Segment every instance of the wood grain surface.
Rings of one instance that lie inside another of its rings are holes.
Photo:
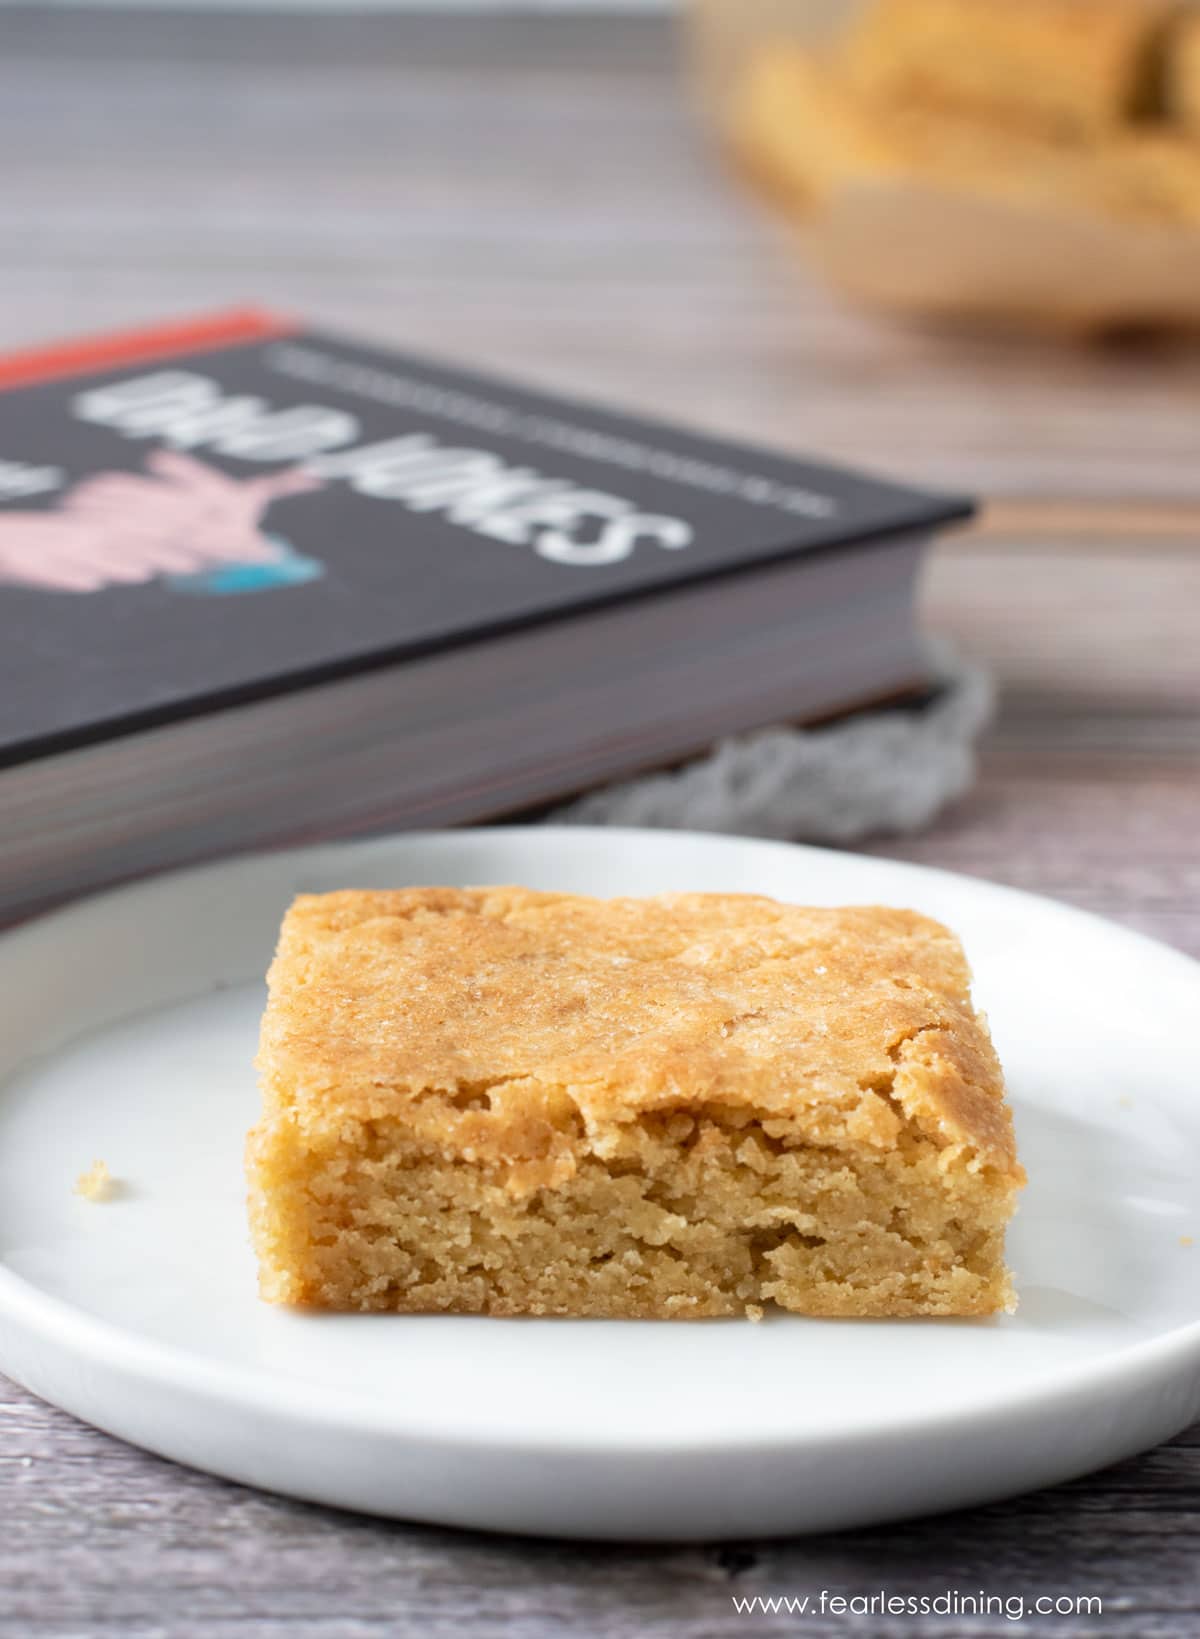
[[[994,501],[978,529],[939,548],[924,589],[928,620],[995,668],[1003,701],[974,791],[927,834],[874,848],[1018,884],[1100,911],[1200,956],[1200,551],[1200,347],[1174,338],[1082,352],[1010,336],[940,335],[847,310],[808,279],[783,232],[730,184],[688,108],[667,27],[647,19],[287,18],[0,11],[0,346],[232,302],[264,300],[355,331],[733,433],[987,493]],[[1149,1455],[1069,1486],[974,1512],[825,1539],[675,1550],[530,1543],[369,1521],[259,1495],[167,1465],[86,1428],[0,1380],[0,1634],[3,1638],[336,1639],[453,1635],[839,1634],[1191,1636],[1200,1633],[1200,1428]],[[731,1595],[815,1595],[837,1593],[1099,1595],[1103,1617],[848,1619],[735,1613]]]

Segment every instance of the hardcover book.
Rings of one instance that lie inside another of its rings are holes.
[[[683,759],[738,729],[828,716],[921,686],[912,597],[922,545],[933,529],[968,514],[967,504],[785,455],[739,446],[323,334],[261,312],[239,312],[0,359],[0,913],[10,916],[119,877],[228,850],[385,827],[467,822],[551,802],[604,779]]]

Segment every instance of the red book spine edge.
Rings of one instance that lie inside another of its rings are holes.
[[[0,391],[137,363],[295,334],[300,326],[293,320],[249,306],[212,314],[0,355]]]

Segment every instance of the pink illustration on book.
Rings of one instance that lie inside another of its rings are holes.
[[[79,480],[48,510],[0,511],[0,582],[47,590],[84,593],[166,577],[178,589],[221,593],[254,590],[311,580],[322,573],[321,565],[294,553],[287,542],[263,532],[262,521],[272,501],[322,488],[321,482],[297,467],[242,480],[176,451],[154,450],[146,459],[147,474],[102,471]]]

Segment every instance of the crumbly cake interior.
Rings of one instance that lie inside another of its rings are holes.
[[[962,951],[947,930],[905,911],[806,911],[755,898],[693,895],[602,902],[509,889],[349,893],[301,898],[285,921],[263,1033],[264,1117],[250,1137],[251,1219],[266,1299],[338,1309],[694,1318],[752,1313],[763,1304],[824,1316],[987,1314],[1012,1305],[1002,1239],[1020,1181],[998,1063],[970,1001]]]

